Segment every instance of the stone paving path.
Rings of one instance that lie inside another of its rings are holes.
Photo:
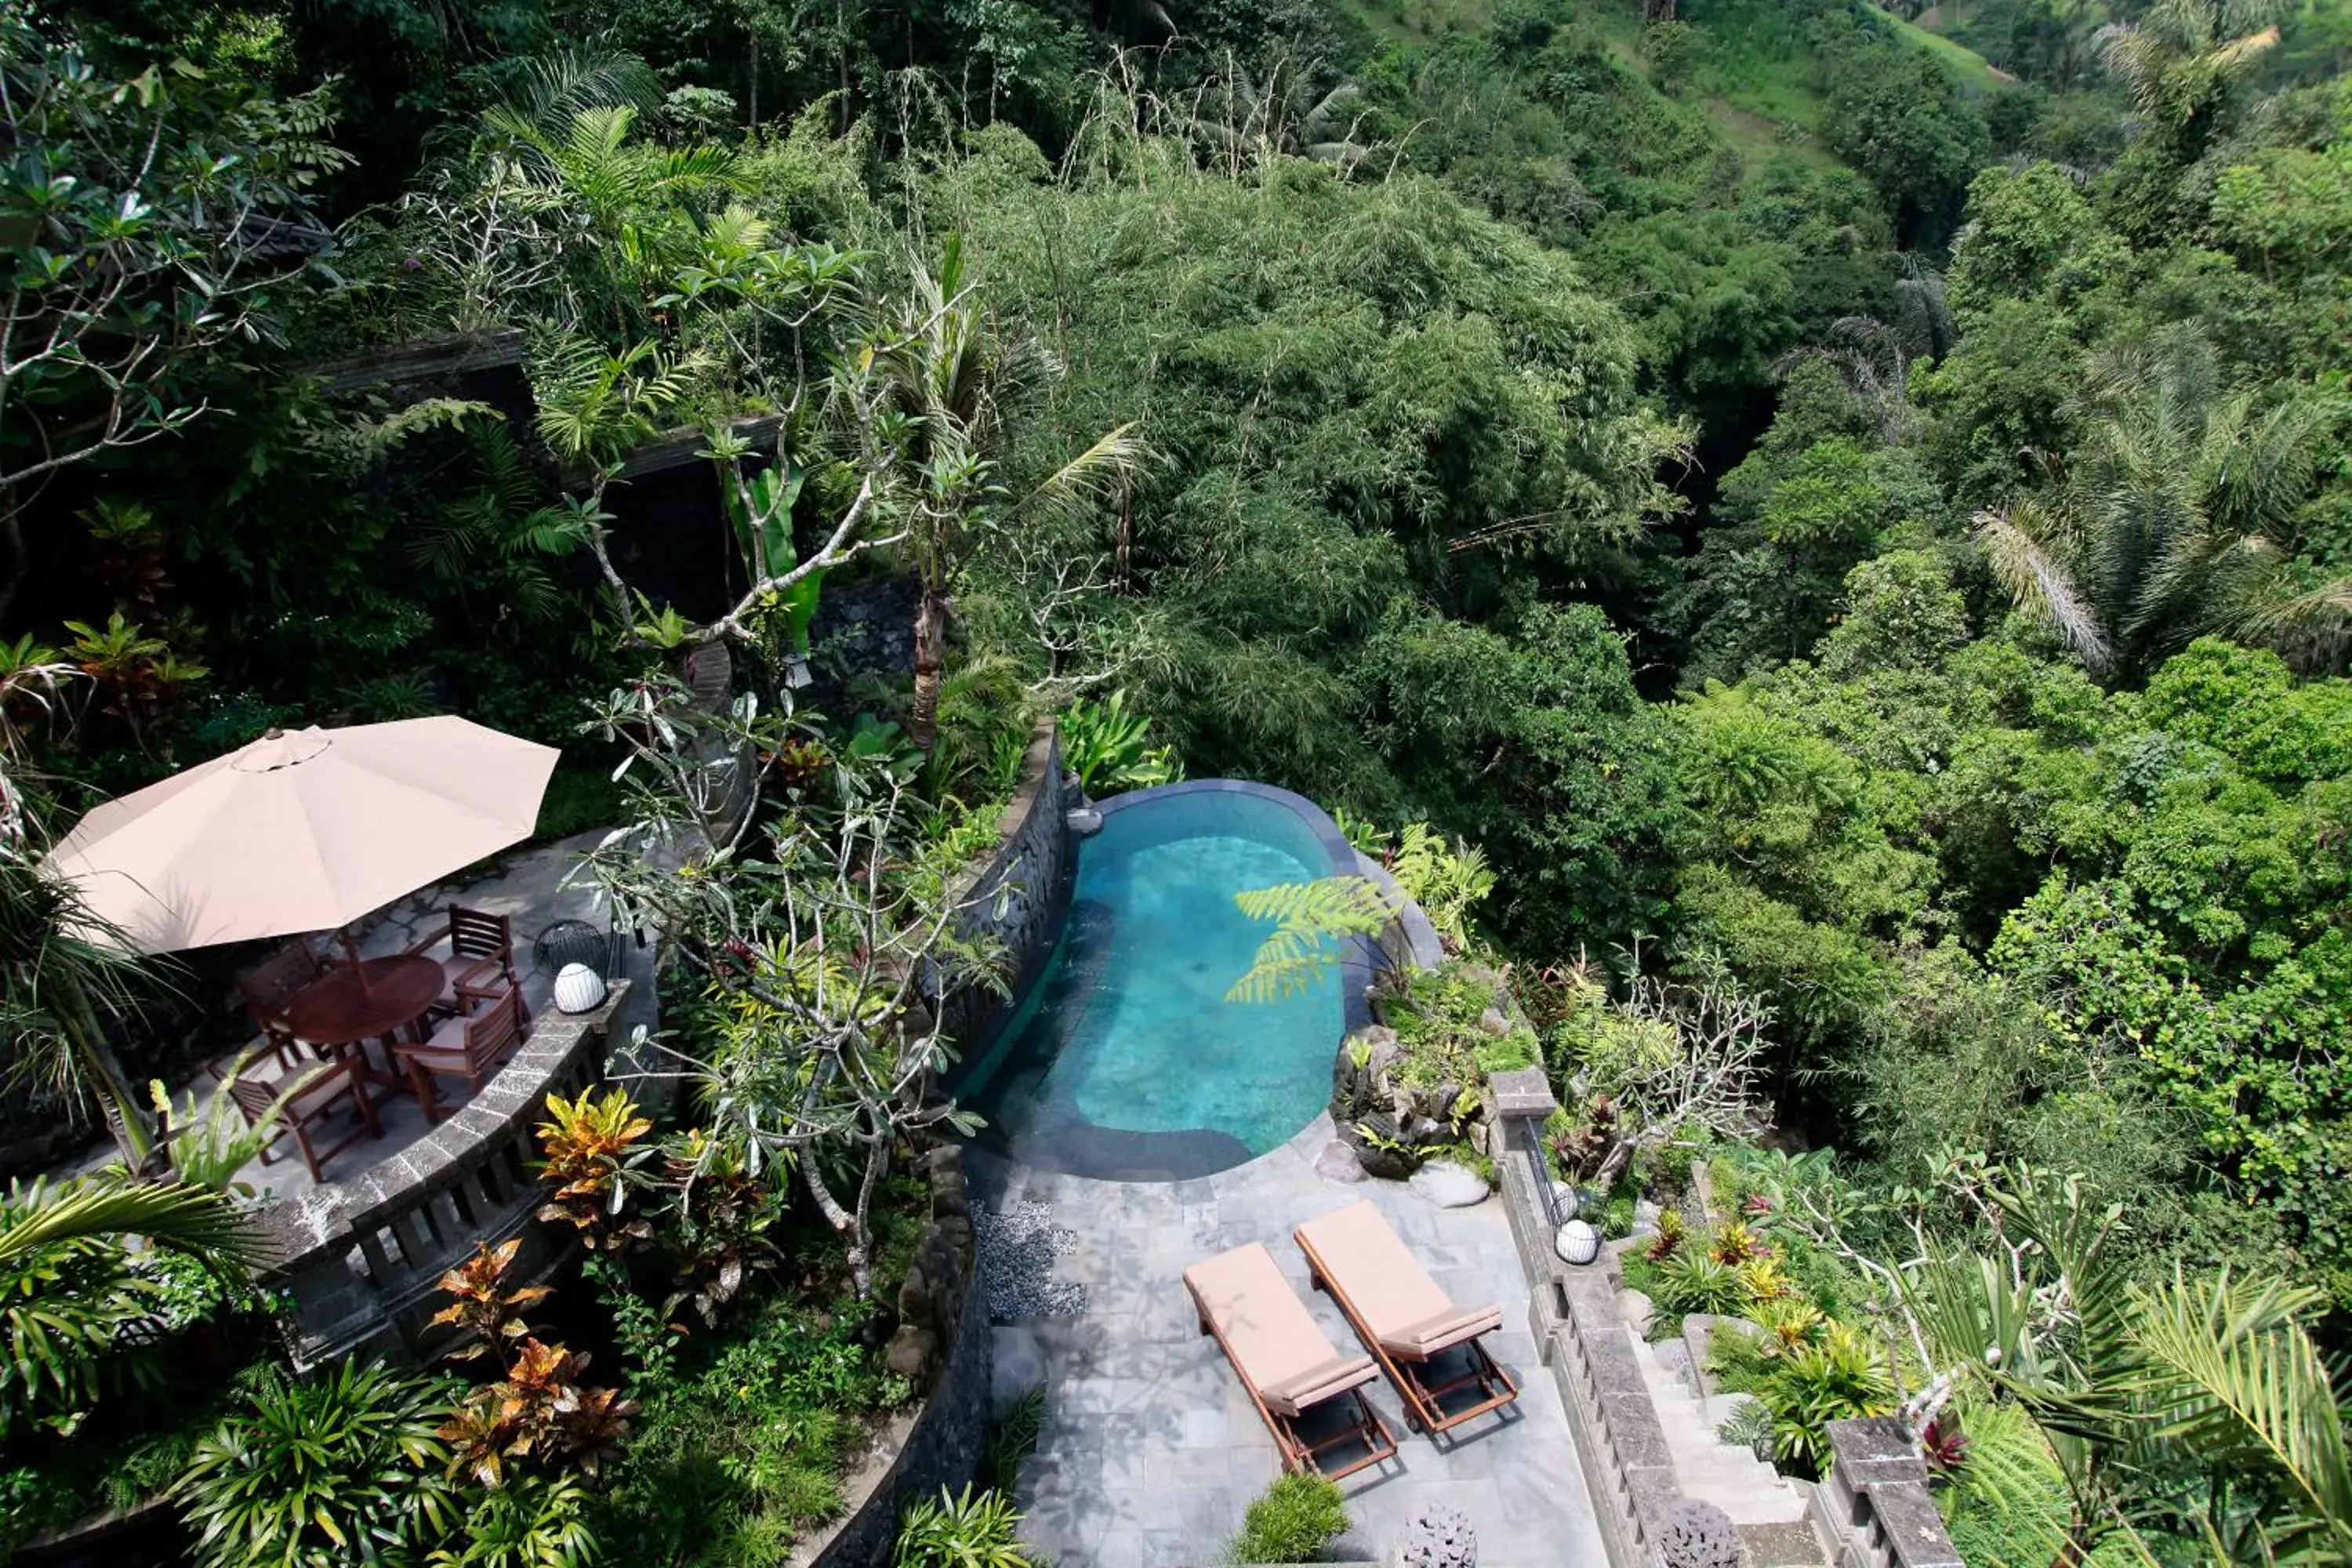
[[[1393,1388],[1376,1384],[1371,1397],[1400,1439],[1399,1458],[1341,1482],[1355,1528],[1334,1556],[1379,1559],[1412,1508],[1443,1500],[1466,1512],[1477,1531],[1480,1568],[1580,1568],[1606,1561],[1556,1385],[1538,1360],[1527,1317],[1528,1289],[1499,1199],[1465,1209],[1438,1209],[1395,1183],[1340,1184],[1318,1174],[1314,1161],[1334,1138],[1326,1116],[1280,1149],[1232,1171],[1185,1182],[1106,1182],[1039,1172],[974,1152],[970,1159],[978,1195],[992,1206],[1039,1202],[1077,1239],[1051,1260],[1052,1283],[1083,1286],[1088,1304],[1081,1316],[1033,1318],[997,1330],[1001,1371],[1041,1350],[1051,1415],[1021,1489],[1029,1542],[1062,1568],[1168,1568],[1216,1563],[1251,1500],[1280,1474],[1274,1443],[1213,1339],[1201,1335],[1181,1275],[1190,1262],[1251,1240],[1265,1242],[1342,1351],[1361,1348],[1336,1306],[1308,1284],[1290,1228],[1306,1219],[1370,1196],[1456,1301],[1500,1301],[1507,1327],[1487,1342],[1523,1391],[1504,1419],[1486,1417],[1458,1429],[1444,1447],[1407,1428]]]

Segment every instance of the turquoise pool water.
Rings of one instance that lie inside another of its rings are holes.
[[[961,1100],[989,1121],[981,1141],[1039,1165],[1135,1179],[1205,1174],[1273,1150],[1305,1127],[1328,1101],[1334,1051],[1345,1029],[1344,985],[1336,968],[1313,990],[1272,1003],[1228,1002],[1223,993],[1246,969],[1269,927],[1244,917],[1233,900],[1237,891],[1332,875],[1333,853],[1316,826],[1283,800],[1226,790],[1196,790],[1142,799],[1106,814],[1101,832],[1081,843],[1069,914],[1044,972],[989,1050],[956,1085]]]

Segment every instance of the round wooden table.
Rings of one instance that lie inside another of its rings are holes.
[[[362,960],[365,984],[351,964],[339,966],[290,998],[283,1014],[294,1036],[341,1055],[341,1047],[357,1046],[371,1078],[398,1083],[391,1049],[395,1032],[417,1020],[440,995],[446,980],[440,962],[415,954]],[[364,1040],[380,1037],[385,1044],[388,1070],[378,1075],[364,1059]]]

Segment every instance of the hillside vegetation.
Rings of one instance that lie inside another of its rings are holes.
[[[37,859],[84,807],[282,725],[457,711],[566,747],[564,827],[602,825],[624,747],[650,748],[688,646],[727,643],[782,850],[667,895],[709,929],[677,981],[715,999],[684,1026],[749,1070],[793,1033],[739,966],[789,965],[736,930],[726,879],[787,904],[827,832],[919,873],[896,920],[982,840],[1035,719],[1058,712],[1105,789],[1192,773],[1258,777],[1312,795],[1386,853],[1480,854],[1496,879],[1454,934],[1518,990],[1564,1106],[1548,1146],[1617,1227],[1711,1160],[1769,1236],[1654,1241],[1659,1293],[1756,1319],[1783,1458],[1815,1465],[1824,1415],[1909,1406],[1972,1561],[2352,1561],[2330,1351],[2352,1321],[2352,106],[2342,10],[2248,0],[1956,0],[1921,12],[1846,0],[1096,0],[815,6],[787,0],[382,0],[366,5],[0,0],[14,176],[0,195],[12,303],[0,416],[0,837],[37,931],[70,926]],[[168,1030],[56,1010],[15,967],[7,1017],[24,1115],[91,1118],[109,1093],[66,1048],[100,1032],[143,1080]],[[407,342],[519,328],[535,418],[440,385],[334,392],[318,373]],[[620,549],[628,454],[676,429],[705,432],[725,514]],[[1748,1020],[1735,1110],[1707,1119],[1654,1096],[1722,1016]],[[593,1505],[614,1541],[701,1541],[640,1471]],[[669,550],[740,613],[704,623],[640,590],[641,548]],[[790,1542],[789,1487],[748,1458],[702,1479]],[[910,608],[902,659],[852,656],[851,599]],[[848,811],[866,787],[908,802],[904,821]],[[1984,1435],[1974,1471],[1929,1415]],[[772,414],[756,452],[717,432]]]

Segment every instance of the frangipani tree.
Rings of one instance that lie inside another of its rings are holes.
[[[61,472],[185,428],[213,411],[196,375],[220,351],[278,339],[278,306],[316,263],[329,237],[310,217],[309,187],[350,160],[327,141],[333,119],[325,89],[279,101],[180,61],[156,64],[127,81],[96,69],[72,37],[14,5],[0,11],[0,117],[8,126],[9,177],[0,184],[0,612],[5,611],[31,565],[22,525],[34,499]]]
[[[758,786],[788,759],[821,755],[790,720],[761,713],[747,696],[728,715],[687,717],[692,695],[674,681],[616,694],[600,721],[604,733],[630,747],[637,818],[584,858],[575,876],[612,902],[619,924],[660,928],[702,982],[697,1048],[674,1052],[716,1132],[710,1156],[792,1171],[846,1244],[852,1279],[861,1294],[872,1288],[872,1202],[903,1138],[959,1123],[959,1112],[933,1091],[933,1079],[952,1061],[940,1001],[958,985],[1005,989],[1001,945],[964,933],[977,897],[956,891],[918,833],[923,809],[903,774],[886,766],[817,762],[777,799]]]

